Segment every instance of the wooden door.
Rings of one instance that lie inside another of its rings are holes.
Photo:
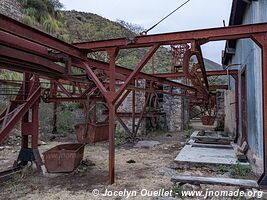
[[[247,112],[247,83],[246,74],[246,70],[244,70],[241,75],[241,114],[242,134],[241,142],[247,141],[247,124],[248,122],[247,117],[248,119]]]

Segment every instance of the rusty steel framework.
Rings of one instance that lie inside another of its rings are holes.
[[[65,101],[75,101],[83,103],[85,111],[88,115],[88,110],[94,110],[93,115],[88,118],[90,122],[94,122],[96,113],[96,102],[102,102],[108,110],[106,120],[108,124],[109,152],[109,184],[114,183],[115,169],[115,118],[129,134],[136,134],[142,120],[146,115],[146,106],[154,94],[178,95],[188,98],[193,105],[198,105],[206,111],[215,110],[216,100],[213,90],[217,88],[227,88],[227,86],[213,86],[208,83],[207,76],[218,76],[230,74],[236,80],[236,103],[238,103],[238,73],[235,69],[228,72],[223,70],[215,71],[206,71],[201,50],[201,45],[213,41],[235,39],[250,38],[262,48],[263,68],[262,72],[263,86],[264,168],[263,174],[259,181],[260,186],[267,187],[267,79],[267,23],[248,25],[227,27],[189,31],[162,34],[138,36],[133,39],[126,38],[69,44],[5,16],[0,14],[0,64],[1,68],[20,72],[24,74],[19,90],[15,98],[0,115],[1,128],[0,133],[0,143],[6,138],[17,122],[21,121],[21,133],[22,137],[21,150],[18,158],[19,162],[35,161],[39,167],[42,163],[38,149],[38,111],[40,99],[48,103],[54,103],[54,112],[56,112],[57,103]],[[156,74],[149,74],[141,72],[144,67],[159,48],[164,45],[169,45],[177,52],[173,52],[173,69],[170,73]],[[121,49],[148,47],[148,50],[133,70],[116,65],[116,58]],[[132,113],[123,113],[116,110],[131,92],[132,94]],[[142,111],[138,114],[135,110],[136,101],[135,96],[135,91],[143,91],[146,98]],[[108,63],[87,57],[88,53],[104,51],[108,54]],[[134,123],[138,117],[137,126],[133,126],[131,131],[123,121],[123,117],[131,117]],[[41,82],[44,78],[49,81],[49,87],[42,87]],[[140,80],[145,80],[145,86],[141,87],[136,84]],[[182,83],[173,80],[183,78],[187,80]],[[4,79],[0,84],[14,84]],[[236,108],[237,124],[238,128],[238,104]],[[205,116],[215,117],[209,112],[205,112]],[[162,86],[167,86],[169,91],[162,90]],[[190,60],[194,56],[196,61],[192,64]],[[175,93],[175,88],[181,89],[179,93]],[[29,147],[29,136],[31,136],[31,147]],[[181,65],[178,71],[177,65]],[[78,69],[79,73],[73,73]]]

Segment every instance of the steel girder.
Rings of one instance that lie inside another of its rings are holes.
[[[196,88],[167,80],[166,77],[158,77],[161,75],[149,75],[140,73],[141,70],[160,45],[167,45],[183,43],[198,43],[202,44],[210,41],[214,41],[234,39],[251,38],[262,48],[263,76],[263,112],[264,142],[264,172],[262,178],[258,181],[261,186],[267,187],[267,118],[267,49],[267,23],[240,26],[226,27],[173,33],[139,36],[132,39],[126,38],[101,41],[80,43],[72,45],[59,40],[42,32],[11,19],[3,15],[0,15],[0,43],[2,50],[6,49],[10,52],[14,52],[16,50],[25,52],[25,54],[18,52],[19,57],[1,52],[1,62],[5,67],[10,69],[10,64],[14,63],[18,67],[29,64],[34,73],[39,74],[46,72],[44,75],[49,77],[49,73],[55,75],[59,73],[62,79],[72,81],[73,77],[70,74],[70,69],[76,62],[82,68],[86,70],[86,74],[96,85],[105,97],[108,102],[109,112],[109,162],[109,179],[110,183],[114,183],[114,169],[115,165],[114,161],[115,157],[114,143],[116,103],[132,81],[141,77],[153,81],[171,86],[195,91]],[[119,49],[132,48],[138,48],[141,47],[151,47],[150,51],[143,58],[135,70],[129,71],[126,69],[120,68],[115,65],[116,53]],[[94,51],[101,51],[103,50],[108,51],[110,60],[108,64],[88,59],[86,53]],[[100,69],[107,72],[109,79],[109,83],[108,87],[95,76],[94,69]],[[123,78],[125,82],[117,92],[115,89],[116,79]],[[53,63],[59,59],[65,65],[64,72]],[[42,70],[33,68],[38,65],[42,66]],[[77,79],[83,80],[85,77],[77,77]],[[207,76],[205,75],[202,70],[202,76]],[[58,59],[56,55],[61,55]],[[11,38],[14,39],[12,44]],[[79,62],[74,61],[76,58]],[[36,59],[32,60],[33,56]]]
[[[117,47],[121,49],[130,48],[135,48],[151,46],[156,44],[163,45],[167,45],[183,43],[189,43],[193,41],[204,41],[204,42],[225,40],[236,39],[250,38],[252,35],[257,34],[265,33],[267,28],[267,23],[261,23],[257,24],[254,24],[235,26],[216,28],[198,30],[179,32],[169,33],[150,35],[137,36],[133,39],[129,41],[129,38],[122,38],[109,40],[105,40],[90,42],[86,42],[76,43],[73,45],[88,52],[97,51],[101,51],[113,47]]]

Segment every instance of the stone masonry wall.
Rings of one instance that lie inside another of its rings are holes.
[[[135,100],[136,102],[135,107],[135,111],[136,113],[140,113],[142,110],[145,103],[145,93],[143,92],[136,91],[135,94]],[[132,92],[131,92],[124,101],[118,109],[118,112],[132,112]],[[145,119],[143,119],[138,130],[138,135],[142,135],[146,133]],[[132,118],[123,118],[123,117],[121,118],[129,129],[131,132],[132,130]],[[117,123],[117,131],[121,132],[125,132],[125,131],[118,121]],[[145,85],[145,81],[143,80],[139,80],[137,84],[138,84],[138,87],[144,87]],[[139,118],[136,118],[135,121],[135,125],[136,127],[139,120]]]
[[[165,114],[158,119],[157,124],[157,129],[172,132],[183,131],[181,130],[185,129],[189,119],[187,107],[187,101],[180,96],[172,96],[163,94],[163,102],[160,103],[160,107]],[[131,92],[118,109],[119,112],[132,112],[132,94]],[[136,92],[136,104],[135,109],[137,113],[140,113],[143,108],[145,101],[145,96],[144,92]],[[143,135],[147,133],[147,131],[153,131],[154,129],[149,126],[150,124],[148,119],[143,119],[138,132],[138,135]],[[132,118],[122,118],[122,119],[129,129],[132,130]],[[121,132],[125,132],[122,126],[117,121],[117,131]],[[144,85],[144,81],[139,81],[139,87]],[[135,122],[137,126],[139,118],[136,118]],[[179,93],[180,91],[178,88],[174,93]],[[168,91],[168,89],[165,90]]]
[[[176,96],[164,95],[163,97],[164,99],[163,108],[166,114],[166,119],[167,127],[168,131],[173,132],[178,131],[182,131],[183,129],[183,114],[182,99],[180,96]],[[177,92],[176,90],[175,92]]]
[[[0,13],[10,17],[17,20],[21,20],[22,16],[21,12],[20,11],[20,3],[16,0],[0,0]]]

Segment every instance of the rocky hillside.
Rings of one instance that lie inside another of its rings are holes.
[[[69,43],[87,41],[92,41],[125,37],[133,37],[137,35],[143,30],[141,26],[128,23],[121,20],[116,22],[107,19],[96,14],[73,11],[62,11],[63,6],[59,0],[0,0],[0,12],[23,22],[28,25],[46,32],[64,41]],[[135,67],[138,62],[146,52],[146,49],[131,50],[121,50],[118,56],[117,64],[130,68]],[[156,67],[156,71],[160,72],[169,71],[171,63],[170,59],[171,55],[167,48],[160,48],[154,57],[154,62]],[[92,54],[91,56],[102,61],[107,61],[107,55],[103,53]],[[150,72],[152,63],[148,63],[143,71]]]
[[[100,16],[92,13],[88,13],[73,11],[61,11],[64,15],[64,33],[63,38],[71,43],[75,42],[86,41],[92,41],[125,37],[131,38],[139,34],[143,30],[141,26],[136,25],[121,21],[114,22]],[[133,68],[144,54],[146,51],[146,49],[141,49],[135,50],[131,49],[129,50],[121,50],[117,60],[118,64],[126,67]],[[171,63],[170,60],[171,56],[169,51],[165,48],[160,48],[154,58],[154,62],[156,67],[156,70],[160,72],[169,71]],[[102,60],[107,61],[107,58],[105,54],[94,54],[93,57]],[[151,63],[149,63],[144,70],[147,72],[149,72],[151,68]]]

